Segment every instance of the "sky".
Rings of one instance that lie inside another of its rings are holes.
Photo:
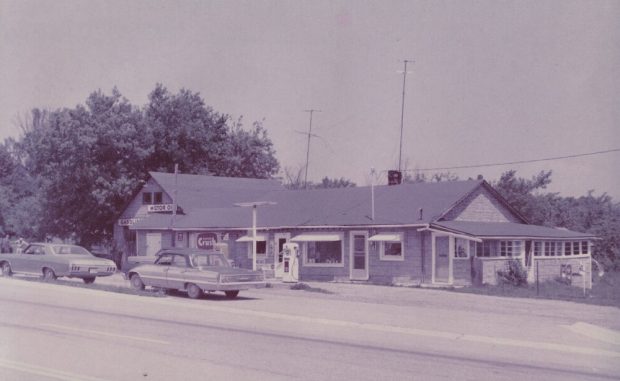
[[[34,107],[52,109],[83,104],[90,93],[99,89],[109,94],[115,86],[133,105],[146,105],[148,95],[160,82],[174,93],[184,88],[200,93],[207,105],[236,119],[242,116],[247,126],[262,119],[282,167],[295,172],[305,165],[310,114],[304,110],[318,109],[313,115],[308,180],[318,181],[323,177],[344,177],[362,185],[386,182],[385,170],[401,167],[408,170],[465,166],[533,160],[620,149],[620,1],[257,1],[135,1],[0,0],[0,139],[20,136],[19,123]],[[607,193],[620,201],[620,151],[532,163],[449,170],[463,179],[480,175],[491,182],[511,168],[527,179],[543,170],[553,170],[552,182],[548,190],[566,196]],[[399,156],[400,142],[404,60],[409,60],[405,89],[402,152]],[[370,176],[373,167],[379,175]]]

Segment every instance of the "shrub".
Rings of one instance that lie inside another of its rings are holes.
[[[507,267],[505,270],[501,270],[497,271],[499,283],[504,284],[510,284],[516,286],[523,286],[527,284],[527,272],[519,260],[511,260],[507,263]]]

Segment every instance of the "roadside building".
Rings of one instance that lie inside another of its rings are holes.
[[[301,255],[296,260],[298,280],[349,281],[383,283],[467,285],[497,283],[497,272],[506,268],[509,261],[518,261],[527,272],[529,281],[578,276],[591,287],[591,248],[594,235],[561,229],[531,225],[484,180],[476,180],[313,190],[286,190],[275,180],[266,180],[188,175],[178,175],[152,172],[150,179],[121,215],[115,228],[116,243],[128,255],[152,255],[162,247],[220,248],[237,267],[253,268],[252,209],[235,207],[236,203],[266,201],[274,204],[258,208],[256,246],[258,267],[277,277],[282,276],[283,244],[293,241],[299,245]],[[176,198],[177,214],[173,213]]]

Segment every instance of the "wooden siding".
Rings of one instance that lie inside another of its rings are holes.
[[[518,223],[522,221],[488,191],[484,187],[480,187],[465,199],[458,204],[444,216],[443,220],[465,221],[488,222],[513,222]]]

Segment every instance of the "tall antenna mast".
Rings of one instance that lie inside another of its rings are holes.
[[[321,110],[314,109],[310,109],[308,110],[304,110],[304,112],[308,112],[310,113],[310,117],[309,128],[307,136],[307,150],[306,161],[305,172],[304,185],[304,189],[307,188],[307,178],[309,162],[310,141],[312,137],[312,123],[313,113],[316,112],[321,112]]]
[[[401,172],[402,152],[403,130],[404,119],[405,101],[406,79],[407,73],[407,64],[410,62],[415,62],[412,60],[404,60],[403,82],[402,99],[401,114],[400,137],[399,160],[398,167],[398,171]]]

